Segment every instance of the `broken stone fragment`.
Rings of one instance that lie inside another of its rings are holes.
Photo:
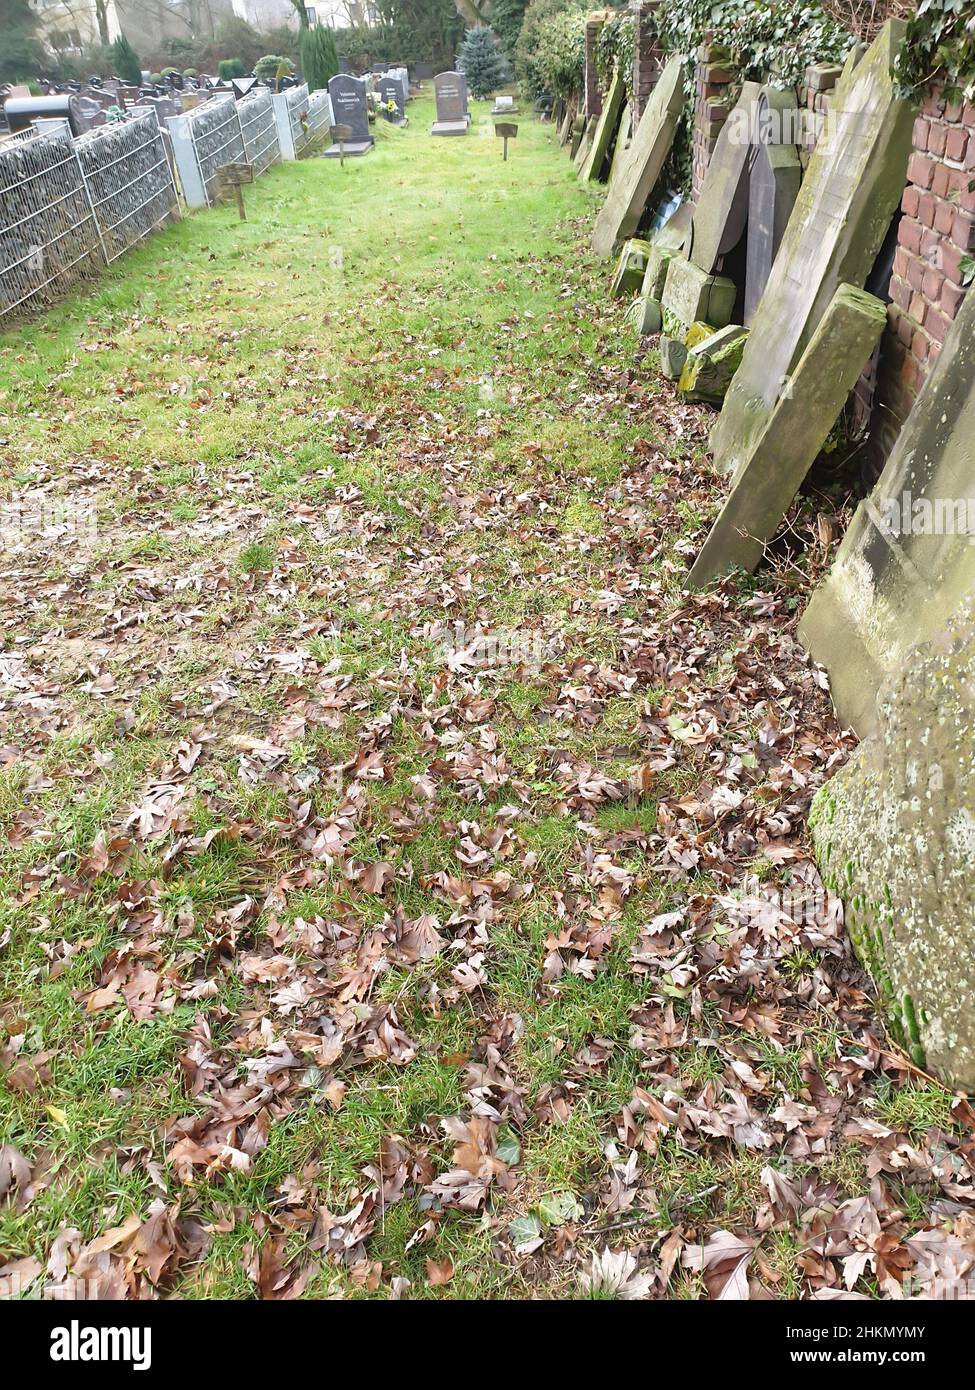
[[[935,1069],[952,1083],[970,1090],[975,1086],[975,884],[972,868],[975,840],[975,632],[969,619],[957,617],[934,641],[912,649],[906,662],[895,670],[878,697],[876,726],[848,763],[815,797],[810,823],[821,875],[828,888],[843,899],[847,928],[858,955],[875,982],[894,1035],[919,1065]],[[969,593],[959,612],[971,612],[974,595]]]
[[[737,288],[733,281],[725,277],[711,275],[701,269],[684,256],[673,256],[669,261],[662,303],[665,310],[670,311],[676,319],[687,325],[703,320],[713,325],[715,329],[731,323],[737,297]]]
[[[709,323],[705,321],[697,321],[692,323],[682,336],[682,340],[686,348],[691,349],[696,348],[714,335],[717,330]]]
[[[662,323],[661,310],[659,302],[647,296],[640,296],[632,302],[625,314],[624,321],[635,326],[640,336],[648,336],[657,334],[661,331]]]
[[[642,287],[642,294],[658,301],[662,300],[663,293],[669,262],[677,252],[675,248],[654,241],[650,245]]]
[[[677,381],[680,377],[687,354],[687,348],[679,338],[664,336],[659,341],[658,348],[661,372],[668,379]]]
[[[650,243],[641,239],[630,239],[624,243],[617,264],[612,283],[611,292],[614,298],[626,297],[640,290],[643,282],[650,250]]]
[[[729,325],[708,337],[689,350],[678,384],[679,392],[689,401],[720,405],[727,391],[734,373],[740,365],[748,330],[740,326]]]

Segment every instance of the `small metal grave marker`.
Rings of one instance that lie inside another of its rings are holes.
[[[514,122],[495,122],[495,135],[503,139],[503,161],[507,162],[508,144],[508,139],[517,137],[518,131],[518,124]]]
[[[344,124],[336,124],[331,127],[331,136],[334,142],[338,144],[339,150],[340,164],[344,166],[345,148],[345,143],[351,139],[354,133],[353,129],[350,125]]]
[[[217,174],[222,192],[232,187],[235,194],[240,220],[246,220],[242,191],[242,185],[254,183],[254,173],[253,166],[246,162],[231,162],[218,167]]]

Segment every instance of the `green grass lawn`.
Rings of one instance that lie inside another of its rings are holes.
[[[587,252],[597,190],[579,185],[552,128],[523,115],[506,164],[483,101],[466,139],[431,139],[432,102],[413,102],[407,131],[385,129],[367,158],[282,165],[245,191],[247,223],[229,205],[185,218],[47,314],[0,337],[0,454],[7,497],[40,493],[98,524],[93,539],[32,533],[0,554],[4,607],[0,918],[0,1136],[29,1168],[0,1169],[0,1277],[102,1279],[111,1292],[186,1297],[577,1297],[594,1250],[630,1250],[661,1297],[707,1296],[694,1260],[661,1260],[669,1237],[691,1250],[722,1228],[756,1230],[752,1276],[777,1298],[818,1287],[806,1230],[760,1219],[772,1168],[807,1184],[803,1210],[818,1213],[869,1190],[867,1118],[916,1143],[933,1128],[958,1140],[948,1094],[863,1041],[875,1023],[864,981],[837,932],[738,922],[721,903],[748,873],[772,887],[808,861],[801,832],[809,797],[842,739],[791,634],[803,590],[795,571],[724,596],[683,597],[680,578],[715,504],[704,461],[706,415],[677,403],[607,297],[609,270]],[[923,1226],[937,1190],[894,1175],[903,1231]],[[494,635],[504,659],[445,655],[455,624]],[[772,1116],[790,1102],[829,1115],[821,1131]],[[709,813],[716,785],[745,790],[745,805]],[[882,1289],[869,1263],[857,1287]]]

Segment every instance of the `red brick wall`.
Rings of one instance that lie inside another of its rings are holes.
[[[596,48],[598,36],[604,22],[602,15],[587,19],[585,31],[584,101],[584,112],[587,119],[602,114],[602,97],[600,93],[597,66]]]
[[[696,77],[693,141],[693,155],[691,200],[695,205],[721,129],[729,116],[739,78],[731,65],[731,56],[727,49],[705,43],[699,50]]]
[[[817,143],[819,135],[828,115],[830,97],[842,71],[842,66],[829,63],[817,63],[806,68],[804,84],[799,88],[800,107],[805,110],[804,141],[804,154],[807,159]]]
[[[947,105],[938,92],[929,97],[914,126],[914,153],[910,159],[890,288],[888,328],[881,346],[872,429],[871,454],[875,469],[886,457],[941,348],[966,292],[964,259],[975,254],[975,103]]]
[[[658,40],[655,16],[660,0],[631,0],[629,8],[633,13],[635,22],[633,72],[632,118],[634,126],[638,123],[657,81],[664,62],[663,55]]]

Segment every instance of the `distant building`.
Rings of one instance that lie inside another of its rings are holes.
[[[241,17],[257,29],[266,30],[284,25],[297,29],[298,18],[291,0],[104,0],[101,5],[109,43],[123,31],[136,50],[158,50],[165,38],[214,37],[222,17]],[[30,0],[31,7],[37,14],[44,39],[52,50],[70,53],[96,45],[101,38],[96,0]],[[343,27],[351,22],[362,23],[366,16],[366,0],[314,0],[306,6],[312,23]]]

